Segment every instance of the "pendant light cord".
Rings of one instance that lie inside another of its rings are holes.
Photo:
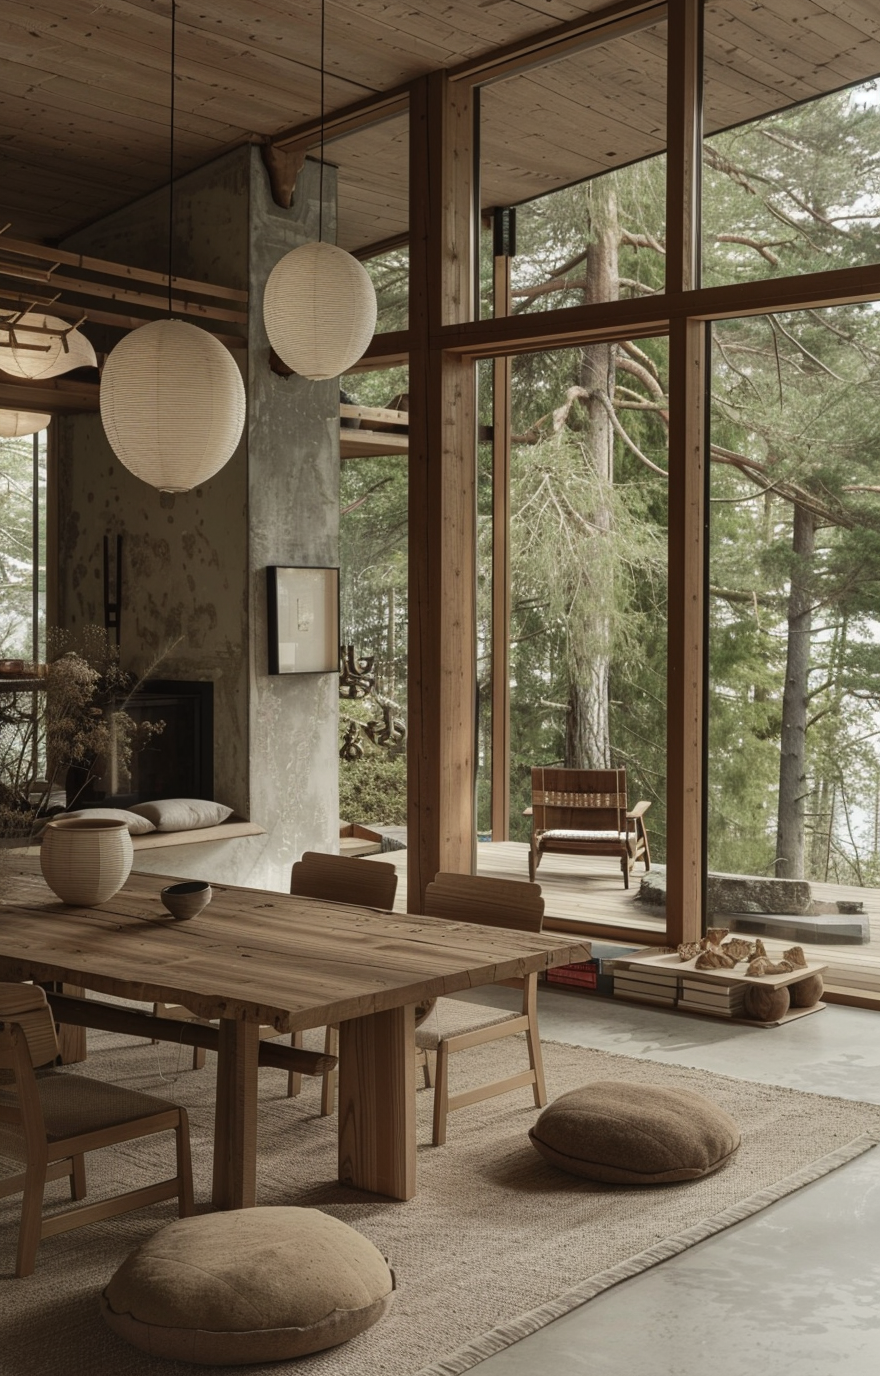
[[[319,226],[318,241],[322,241],[323,217],[323,200],[325,109],[325,26],[326,0],[321,0],[320,51],[320,160],[319,183]]]
[[[170,109],[169,170],[168,217],[168,313],[172,316],[172,272],[173,250],[173,193],[174,169],[175,98],[176,21],[176,0],[172,0],[171,9],[171,86]]]

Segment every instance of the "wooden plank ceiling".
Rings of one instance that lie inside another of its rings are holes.
[[[3,0],[0,23],[0,219],[19,238],[53,242],[166,183],[168,164],[170,0]],[[510,204],[663,149],[665,27],[661,24],[490,85],[482,95],[483,205]],[[176,170],[184,173],[242,142],[276,135],[315,118],[320,111],[318,0],[179,0],[177,25]],[[880,6],[872,0],[707,0],[706,121],[713,131],[880,72]],[[327,0],[325,106],[329,113],[440,67],[454,68],[503,46],[606,7],[601,0]],[[327,156],[340,166],[340,243],[353,250],[406,233],[407,143],[405,118],[399,116],[328,143]]]

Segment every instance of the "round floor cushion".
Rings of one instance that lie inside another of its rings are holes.
[[[316,1209],[265,1207],[217,1213],[174,1221],[137,1248],[115,1273],[102,1295],[102,1314],[115,1333],[152,1356],[204,1364],[238,1365],[292,1358],[343,1343],[370,1327],[386,1312],[393,1298],[394,1277],[381,1253],[363,1236],[340,1221]]]
[[[535,1149],[551,1163],[577,1175],[612,1184],[654,1184],[698,1179],[722,1166],[740,1146],[741,1136],[738,1126],[729,1115],[700,1094],[687,1090],[656,1087],[623,1081],[598,1081],[564,1094],[546,1107],[529,1135]]]

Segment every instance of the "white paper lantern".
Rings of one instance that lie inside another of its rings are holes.
[[[0,330],[0,370],[14,377],[36,379],[58,376],[77,368],[97,366],[95,351],[88,339],[66,321],[54,316],[28,311],[13,324],[14,337],[5,328]],[[50,334],[42,333],[46,328],[58,332]]]
[[[300,375],[315,380],[334,378],[352,366],[364,353],[374,333],[377,313],[376,295],[370,277],[360,262],[339,247],[320,241],[303,245],[286,254],[274,267],[266,284],[263,306],[265,327],[272,347],[286,365]]]
[[[109,443],[124,466],[142,480],[165,492],[186,492],[213,476],[230,459],[242,434],[246,408],[244,384],[235,361],[226,347],[206,331],[181,320],[165,319],[144,325],[125,336],[109,355],[103,370],[100,392],[101,418]]]
[[[51,414],[34,413],[8,410],[0,410],[0,438],[12,438],[32,435],[41,431],[46,428],[52,419]]]

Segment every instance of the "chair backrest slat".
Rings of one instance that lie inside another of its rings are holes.
[[[539,884],[530,882],[440,872],[426,888],[425,915],[528,931],[541,931],[544,912],[544,902]]]
[[[295,895],[387,910],[393,909],[398,880],[396,868],[391,863],[307,851],[292,868],[290,892]]]
[[[32,1065],[36,1068],[52,1063],[60,1055],[54,1022],[43,989],[37,985],[1,983],[0,988],[0,1023],[14,1023],[20,1026],[26,1037]],[[7,1069],[13,1066],[11,1043],[8,1038],[4,1038],[4,1048],[0,1053],[0,1065]]]
[[[582,770],[536,766],[532,768],[532,799],[534,831],[569,829],[626,831],[626,769],[598,770]]]

